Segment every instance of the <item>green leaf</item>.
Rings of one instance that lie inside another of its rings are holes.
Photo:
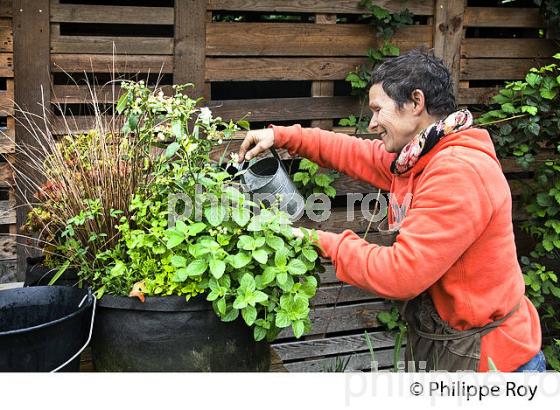
[[[237,247],[240,249],[247,250],[251,250],[255,249],[255,241],[252,236],[245,235],[241,235],[237,243]]]
[[[264,270],[262,276],[262,284],[265,285],[269,284],[269,283],[273,282],[276,277],[277,270],[275,267],[271,266],[267,266]]]
[[[276,316],[275,323],[278,328],[284,328],[288,326],[290,326],[291,321],[288,316],[287,312],[283,311],[285,310],[280,310],[277,314]]]
[[[239,315],[239,310],[235,309],[231,309],[230,311],[226,313],[227,314],[220,319],[225,322],[229,322],[233,321],[237,319]]]
[[[206,270],[208,268],[208,264],[206,261],[198,259],[191,262],[187,267],[187,275],[190,276],[199,276],[203,274]]]
[[[186,263],[187,261],[185,257],[177,255],[173,255],[171,258],[171,265],[174,267],[179,268],[186,267]]]
[[[221,278],[223,275],[225,271],[226,265],[224,261],[216,259],[211,259],[209,265],[211,274],[217,279]]]
[[[124,92],[120,97],[117,103],[116,109],[119,114],[123,114],[122,113],[126,107],[128,101],[129,93],[130,92]]]
[[[227,210],[221,205],[219,204],[208,207],[204,209],[204,214],[206,218],[211,225],[215,227],[220,226],[224,220],[226,216]]]
[[[237,121],[237,125],[242,128],[246,130],[250,130],[250,125],[248,121],[244,120],[239,120],[241,121]]]
[[[232,256],[228,257],[228,262],[236,269],[240,269],[242,268],[251,262],[252,258],[252,256],[246,253],[241,252]]]
[[[292,259],[288,264],[287,268],[289,273],[293,275],[302,275],[306,273],[307,272],[307,268],[305,264],[299,259]]]
[[[538,111],[537,107],[531,106],[522,106],[521,109],[522,112],[530,113],[529,114],[534,116],[535,115],[539,112]]]
[[[185,239],[185,235],[177,230],[172,228],[165,231],[165,235],[167,240],[167,249],[171,249],[177,246],[182,243]]]
[[[247,306],[241,310],[241,313],[243,318],[248,326],[252,326],[255,321],[257,316],[257,311],[255,307],[251,306]]]
[[[302,248],[302,253],[305,258],[311,262],[315,262],[318,257],[318,255],[316,251],[312,249],[308,248],[304,248],[303,250]]]
[[[326,174],[319,174],[315,176],[315,184],[321,187],[325,187],[329,185],[332,180],[330,176]]]
[[[278,272],[276,275],[276,280],[279,285],[282,285],[286,283],[288,277],[287,272]]]
[[[225,297],[221,297],[223,298],[218,299],[216,303],[216,306],[221,316],[224,316],[226,312],[226,304]]]
[[[50,286],[56,283],[56,282],[62,275],[67,269],[70,265],[71,261],[67,260],[60,268],[48,283],[48,286]],[[111,271],[111,275],[114,276],[113,274],[113,270],[117,267],[119,263],[117,263],[117,264]],[[121,261],[120,264],[122,264],[123,268],[125,268],[123,263]]]
[[[277,251],[283,248],[284,248],[285,244],[282,238],[275,236],[270,236],[266,238],[266,244],[272,248],[273,249]]]
[[[304,323],[302,320],[299,320],[292,322],[292,328],[294,335],[296,338],[300,338],[303,334],[305,329]]]
[[[263,340],[266,336],[267,334],[267,330],[262,327],[258,326],[255,326],[253,330],[254,333],[254,337],[255,341],[259,341]]]
[[[189,236],[195,236],[199,233],[203,231],[204,231],[207,226],[205,223],[201,222],[196,222],[196,223],[189,225],[187,229],[187,232]]]
[[[251,213],[250,210],[243,206],[239,206],[241,207],[233,208],[232,211],[232,219],[240,226],[244,227],[249,221],[251,217]]]
[[[528,84],[532,87],[536,87],[540,82],[541,81],[541,77],[539,75],[532,73],[528,73],[530,74],[527,74],[525,79]]]
[[[255,294],[255,303],[261,303],[267,300],[268,300],[268,295],[265,293],[261,291],[255,291],[254,296]]]
[[[287,264],[287,255],[285,249],[281,249],[275,253],[275,265],[278,267],[285,267]]]
[[[178,141],[180,141],[184,139],[185,135],[184,129],[182,124],[180,120],[176,119],[172,121],[172,131]]]
[[[268,260],[268,253],[263,249],[259,249],[252,252],[252,255],[255,260],[262,264],[266,264]]]
[[[166,150],[165,155],[168,158],[170,158],[174,156],[178,150],[179,150],[180,146],[177,142],[172,142],[174,143],[169,144]]]

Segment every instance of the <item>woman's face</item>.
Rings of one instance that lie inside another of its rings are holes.
[[[372,112],[372,117],[368,127],[371,132],[377,134],[382,138],[386,150],[391,153],[398,153],[416,134],[420,129],[421,118],[416,107],[413,102],[406,102],[400,110],[395,101],[386,94],[383,89],[381,84],[374,84],[369,91],[369,106]]]

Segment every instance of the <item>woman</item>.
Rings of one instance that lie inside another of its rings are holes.
[[[287,149],[291,155],[298,155],[390,192],[389,226],[399,232],[395,242],[390,248],[368,243],[349,229],[339,234],[317,231],[324,257],[331,258],[339,280],[388,298],[405,302],[402,312],[408,324],[407,369],[488,371],[490,360],[502,371],[544,370],[544,358],[541,349],[541,331],[538,313],[524,293],[525,286],[517,258],[513,232],[511,194],[487,130],[472,128],[472,116],[468,110],[457,111],[450,74],[441,60],[418,50],[384,62],[373,74],[368,96],[372,116],[368,129],[379,136],[381,140],[367,140],[317,129],[305,129],[297,125],[288,127],[272,126],[268,129],[249,132],[240,149],[239,158],[248,160],[271,146]]]

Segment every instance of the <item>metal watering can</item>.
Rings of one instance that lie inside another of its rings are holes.
[[[270,147],[273,157],[263,158],[251,164],[245,169],[247,163],[245,160],[240,167],[243,172],[241,176],[241,184],[243,189],[247,192],[251,193],[253,198],[263,202],[267,207],[276,202],[279,208],[289,214],[292,221],[298,219],[303,213],[305,205],[304,199],[295,186],[274,147]]]

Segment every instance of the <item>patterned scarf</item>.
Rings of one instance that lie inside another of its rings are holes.
[[[473,122],[472,114],[466,109],[462,109],[451,114],[442,120],[435,122],[419,133],[403,148],[398,156],[391,164],[391,172],[399,175],[404,173],[411,169],[423,155],[427,153],[445,136],[471,127]]]

